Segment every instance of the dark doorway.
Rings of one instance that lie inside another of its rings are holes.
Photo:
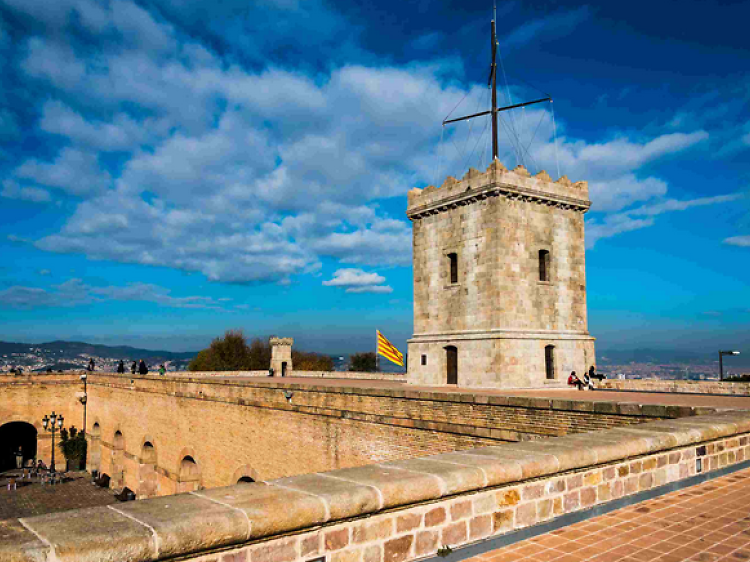
[[[287,366],[287,362],[282,362],[282,372],[281,376],[283,377],[286,376]]]
[[[11,422],[0,426],[0,472],[16,468],[16,458],[15,454],[21,446],[22,449],[24,465],[29,459],[35,459],[37,452],[37,430],[33,425],[25,422]]]
[[[545,347],[545,361],[546,377],[549,381],[555,378],[554,352],[554,346],[549,345]]]
[[[457,385],[458,381],[458,365],[457,348],[454,346],[448,346],[445,348],[446,352],[446,361],[447,383]]]

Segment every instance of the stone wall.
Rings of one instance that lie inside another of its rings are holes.
[[[448,345],[458,349],[458,386],[473,388],[486,387],[523,388],[563,384],[572,370],[583,371],[594,362],[594,342],[587,330],[584,230],[583,214],[590,205],[586,183],[571,184],[565,177],[555,183],[543,172],[532,178],[522,166],[510,172],[496,160],[483,174],[472,168],[460,182],[450,177],[440,189],[410,190],[407,214],[413,223],[414,335],[409,342],[409,383],[441,386],[448,383]],[[548,382],[545,367],[545,347],[553,346],[554,377]],[[547,280],[540,280],[540,250],[549,252]],[[451,280],[451,255],[457,262],[457,280]]]
[[[607,379],[598,384],[598,388],[628,391],[678,393],[687,393],[750,396],[750,382],[732,382],[713,380],[692,381],[688,380],[637,379]]]
[[[750,415],[746,412],[728,412],[697,418],[653,422],[634,428],[614,428],[595,435],[574,435],[523,444],[505,444],[486,448],[250,484],[104,507],[8,521],[0,529],[0,561],[99,561],[147,562],[177,558],[205,562],[303,562],[322,555],[328,562],[407,562],[434,555],[441,546],[460,547],[611,501],[746,461],[750,456]]]
[[[688,408],[541,399],[461,393],[426,392],[408,389],[340,387],[285,383],[281,379],[243,380],[162,376],[155,374],[139,376],[96,373],[89,375],[88,424],[89,449],[88,468],[110,475],[113,488],[128,487],[142,497],[234,484],[243,476],[257,481],[491,445],[501,441],[525,441],[639,423],[660,418],[676,418],[700,413]],[[82,389],[77,375],[39,375],[30,383],[0,385],[5,420],[20,415],[36,421],[54,409],[79,426],[83,411],[74,394]]]
[[[290,376],[297,378],[321,378],[336,379],[359,380],[381,380],[401,382],[406,382],[406,373],[372,372],[336,371],[305,371],[295,370]],[[268,377],[268,370],[259,370],[257,371],[192,371],[170,372],[169,376],[201,378],[206,377]],[[275,371],[275,378],[281,377],[280,371]]]
[[[78,374],[27,374],[22,376],[8,375],[0,375],[0,426],[10,422],[20,421],[33,425],[37,432],[37,457],[50,467],[52,442],[51,433],[45,431],[42,424],[42,418],[49,415],[53,412],[64,415],[65,427],[75,426],[79,429],[83,427],[83,407],[75,394],[84,390]],[[65,468],[65,460],[59,447],[59,433],[56,432],[56,466],[61,470]]]

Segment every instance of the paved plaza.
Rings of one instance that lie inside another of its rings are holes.
[[[750,469],[746,469],[713,480],[628,507],[470,558],[466,562],[652,562],[736,562],[750,559]]]
[[[8,490],[7,484],[11,473],[0,474],[0,519],[20,518],[75,509],[93,507],[112,504],[117,502],[113,491],[92,485],[90,475],[83,473],[73,473],[68,475],[63,483],[52,485],[43,485],[35,478],[31,482],[18,480],[18,486],[16,490]]]

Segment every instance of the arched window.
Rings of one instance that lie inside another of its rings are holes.
[[[192,456],[186,455],[182,460],[180,464],[178,480],[178,493],[189,492],[199,489],[201,476],[200,468]]]
[[[546,378],[551,380],[555,378],[554,352],[554,345],[547,345],[545,348],[545,360]]]
[[[547,250],[539,250],[538,256],[539,266],[539,280],[545,282],[550,281],[550,252]]]
[[[240,478],[239,478],[237,482],[238,484],[245,483],[251,483],[255,482],[255,480],[248,476],[244,476]]]
[[[450,283],[453,284],[458,283],[458,272],[457,253],[449,253],[448,255],[449,263],[449,267]]]
[[[125,447],[124,438],[123,434],[119,431],[116,431],[114,435],[113,446],[114,450],[123,450]]]

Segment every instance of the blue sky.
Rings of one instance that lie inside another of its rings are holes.
[[[36,342],[59,338],[177,350],[197,350],[229,328],[242,328],[248,336],[294,335],[300,348],[328,352],[370,350],[377,327],[402,348],[412,331],[411,227],[405,217],[406,191],[488,164],[486,120],[442,129],[441,120],[457,106],[456,115],[486,108],[491,4],[485,0],[356,3],[318,0],[190,1],[0,0],[0,340]],[[498,5],[498,32],[505,75],[501,102],[533,99],[548,91],[554,98],[554,126],[549,104],[504,114],[500,150],[503,163],[589,181],[593,206],[586,218],[589,327],[601,349],[643,347],[712,351],[719,347],[750,348],[750,47],[745,28],[750,12],[747,3],[635,2],[596,5],[508,1]]]

